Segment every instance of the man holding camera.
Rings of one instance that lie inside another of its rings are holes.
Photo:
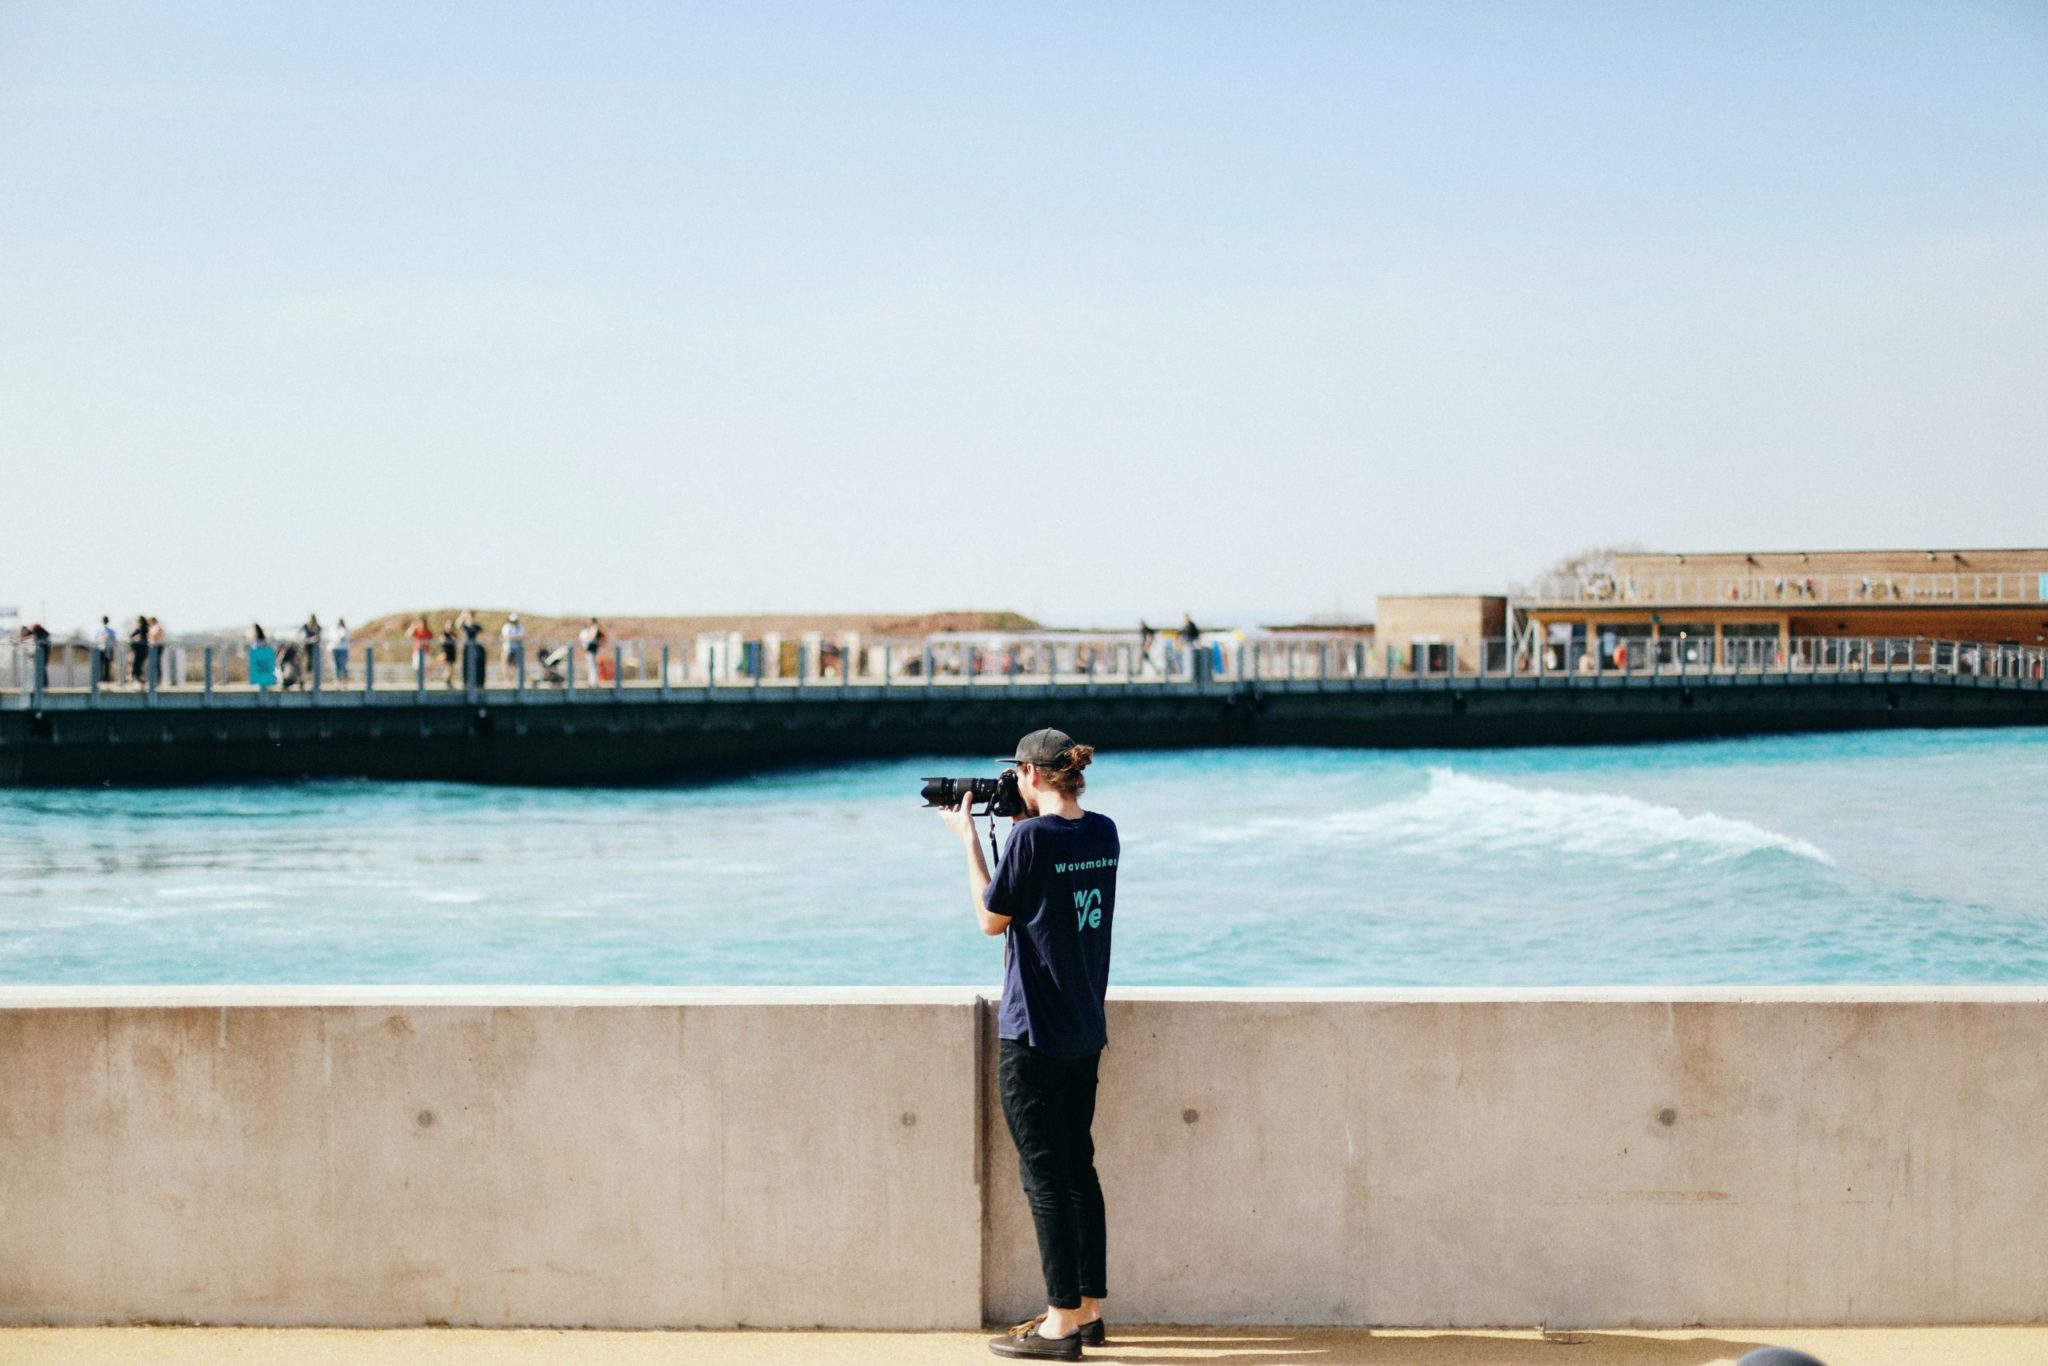
[[[1004,983],[999,1012],[999,1091],[1006,1120],[1019,1154],[1022,1183],[1036,1229],[1048,1299],[1046,1311],[989,1343],[996,1356],[1078,1361],[1083,1346],[1104,1342],[1101,1302],[1106,1293],[1104,1203],[1093,1160],[1092,1128],[1099,1056],[1106,1043],[1103,1004],[1108,975],[1119,841],[1113,821],[1078,804],[1094,749],[1048,727],[1025,736],[1015,750],[1016,784],[1023,806],[993,877],[975,837],[971,794],[942,814],[965,845],[975,909],[984,934],[1007,934]]]

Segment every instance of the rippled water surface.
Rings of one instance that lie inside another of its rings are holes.
[[[1512,985],[2048,981],[2048,900],[2040,848],[2048,829],[2048,733],[1899,732],[1617,748],[1405,753],[1275,750],[1103,755],[1092,770],[1088,804],[1117,818],[1124,837],[1113,977],[1123,984],[1292,985]],[[920,774],[993,772],[986,760],[934,756],[657,790],[544,790],[338,782],[175,790],[0,792],[0,981],[21,983],[320,982],[796,984],[994,983],[1001,946],[975,931],[959,847],[915,798]]]

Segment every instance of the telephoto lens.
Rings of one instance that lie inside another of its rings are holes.
[[[1014,770],[1007,770],[997,778],[978,778],[928,777],[923,780],[921,795],[926,806],[957,807],[965,796],[971,795],[974,806],[998,817],[1023,815],[1024,809]]]
[[[965,794],[972,793],[976,805],[985,805],[993,792],[994,780],[967,778],[925,777],[921,795],[925,805],[950,808],[957,807]]]

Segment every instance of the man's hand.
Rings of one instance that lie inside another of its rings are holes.
[[[970,896],[974,911],[984,934],[1000,935],[1010,925],[1010,917],[995,915],[984,908],[983,899],[992,880],[980,846],[976,839],[972,810],[973,801],[970,793],[957,807],[939,809],[940,818],[961,838],[967,854]]]
[[[972,810],[973,800],[971,793],[963,797],[959,806],[952,808],[941,807],[938,811],[943,822],[968,845],[976,847]]]

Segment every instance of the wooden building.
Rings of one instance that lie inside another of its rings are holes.
[[[1605,663],[1617,648],[1670,654],[1674,639],[1693,661],[1755,656],[1761,663],[1800,640],[1848,637],[1875,640],[1945,640],[2031,646],[2048,643],[2048,549],[1689,552],[1617,554],[1611,571],[1574,581],[1544,583],[1510,603],[1510,623],[1523,646],[1540,644],[1576,658],[1592,643]]]

